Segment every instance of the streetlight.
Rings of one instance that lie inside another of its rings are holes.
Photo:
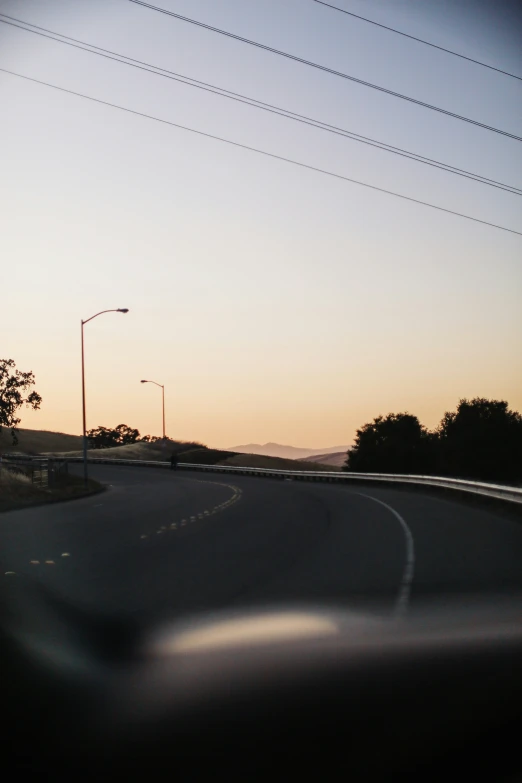
[[[127,313],[129,312],[128,308],[117,308],[119,309],[114,309],[102,311],[85,320],[81,320],[81,346],[82,368],[82,398],[83,420],[83,451],[84,479],[85,487],[87,487],[88,481],[87,454],[86,414],[85,387],[85,375],[84,352],[84,325],[95,318],[104,313],[113,312]]]
[[[141,383],[152,383],[158,386],[162,389],[162,406],[163,428],[163,439],[164,441],[166,437],[165,432],[165,410],[164,389],[164,385],[162,385],[154,381],[146,380],[141,380]]]

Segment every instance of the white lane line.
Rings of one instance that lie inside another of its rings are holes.
[[[395,602],[394,613],[397,615],[403,615],[407,610],[410,598],[412,581],[414,577],[415,561],[414,539],[409,526],[403,518],[396,510],[386,503],[372,496],[363,493],[357,492],[358,495],[372,500],[388,509],[395,517],[399,522],[404,532],[406,543],[406,562],[403,571],[399,591]]]

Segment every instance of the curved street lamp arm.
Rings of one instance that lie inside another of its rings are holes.
[[[124,313],[128,312],[128,308],[119,308],[117,309],[112,309],[101,311],[98,313],[85,320],[82,320],[82,324],[84,325],[95,318],[102,314],[110,312],[120,312]]]

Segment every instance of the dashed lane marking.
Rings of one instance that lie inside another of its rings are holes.
[[[214,484],[217,486],[226,487],[234,492],[229,499],[218,504],[210,509],[206,509],[196,514],[192,515],[188,518],[182,519],[180,521],[171,523],[168,527],[162,526],[156,532],[157,535],[184,527],[197,521],[221,512],[238,502],[241,498],[242,492],[237,486],[226,484],[219,482],[203,482],[209,484]],[[147,539],[149,535],[143,534],[139,537],[142,539]]]

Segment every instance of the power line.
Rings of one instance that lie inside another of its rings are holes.
[[[522,142],[522,137],[466,117],[442,108],[363,80],[320,64],[305,59],[289,53],[215,27],[147,3],[142,0],[128,0],[130,2],[167,15],[183,21],[242,42],[272,53],[345,79],[361,85],[440,113]]]
[[[0,18],[0,22],[24,31],[109,59],[198,89],[275,114],[284,118],[305,124],[382,150],[471,180],[486,185],[517,195],[522,196],[522,188],[510,185],[417,154],[321,121],[271,104],[266,103],[242,94],[229,91],[224,88],[194,79],[127,56],[56,32],[0,13],[0,17],[4,16],[13,21],[8,21]],[[20,25],[28,25],[37,29],[31,29]]]
[[[522,77],[466,56],[443,47],[424,40],[412,35],[361,16],[342,8],[320,0],[313,0],[317,3],[360,20],[413,40],[452,55],[489,69],[518,80],[522,81]]]
[[[166,125],[190,132],[202,137],[209,138],[236,147],[328,176],[377,191],[407,201],[421,205],[465,219],[517,235],[522,236],[522,232],[483,220],[446,208],[392,191],[327,170],[238,142],[186,126],[100,99],[41,80],[11,71],[0,67],[0,72],[2,72],[88,100],[138,116],[156,121]]]

